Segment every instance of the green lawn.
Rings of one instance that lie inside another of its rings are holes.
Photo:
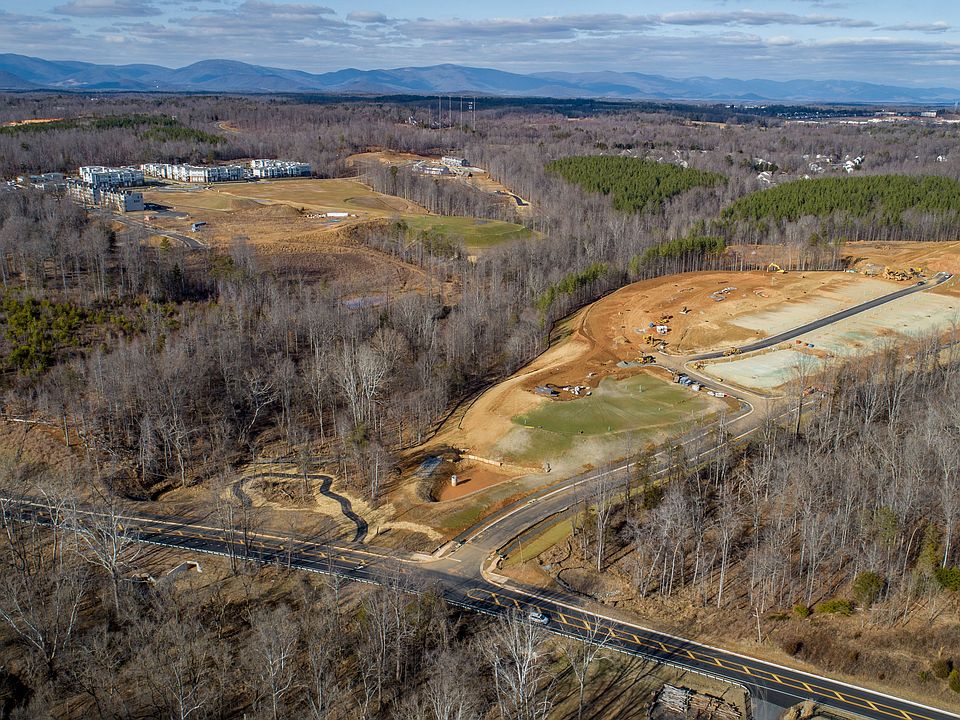
[[[621,382],[606,377],[590,396],[568,401],[545,401],[533,411],[512,418],[517,426],[502,444],[501,451],[506,460],[536,465],[545,461],[554,463],[565,457],[582,456],[584,462],[601,450],[607,454],[621,452],[625,442],[638,447],[649,442],[660,442],[668,435],[682,433],[691,422],[715,409],[717,401],[644,372]]]
[[[469,249],[480,249],[489,248],[505,242],[533,237],[532,231],[520,225],[501,221],[467,217],[423,215],[406,215],[403,219],[412,232],[431,231],[440,233],[451,239],[459,240]]]
[[[659,428],[679,423],[695,414],[709,410],[710,404],[705,397],[680,386],[644,373],[622,381],[605,378],[591,396],[565,402],[549,401],[529,413],[513,418],[517,424],[565,436],[597,435],[635,431],[650,427]]]

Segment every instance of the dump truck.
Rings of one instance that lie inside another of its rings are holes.
[[[740,349],[736,347],[731,347],[723,352],[723,356],[725,357],[737,355],[741,353]]]

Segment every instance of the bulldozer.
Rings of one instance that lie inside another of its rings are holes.
[[[737,355],[739,355],[741,352],[740,348],[735,347],[731,347],[723,352],[723,356],[726,357]]]
[[[786,275],[787,271],[781,268],[778,264],[774,263],[769,263],[767,270],[769,272],[774,272]]]

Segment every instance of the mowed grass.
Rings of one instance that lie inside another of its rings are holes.
[[[533,237],[533,232],[527,228],[517,224],[494,220],[465,217],[425,215],[405,215],[403,219],[412,232],[434,232],[439,233],[450,239],[462,242],[467,248],[480,249],[490,248],[502,243]]]
[[[678,424],[695,415],[709,410],[711,404],[704,396],[646,373],[621,381],[605,378],[590,396],[564,402],[548,401],[529,413],[513,417],[514,423],[562,436],[601,435],[611,433],[633,432],[647,428],[660,428]]]

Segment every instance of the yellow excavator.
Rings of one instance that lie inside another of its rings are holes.
[[[740,348],[735,347],[731,347],[723,352],[723,356],[726,357],[737,355],[739,355],[741,352]]]
[[[778,264],[774,263],[769,263],[767,270],[769,272],[774,272],[786,275],[787,271],[781,268]]]

